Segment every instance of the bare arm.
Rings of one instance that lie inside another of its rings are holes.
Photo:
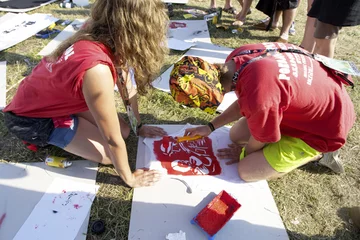
[[[120,133],[120,125],[115,105],[115,101],[113,91],[113,79],[109,67],[100,64],[86,71],[83,83],[83,92],[87,105],[95,120],[100,132],[108,145],[111,155],[110,157],[117,172],[126,183],[131,182],[132,178],[132,174],[128,162],[128,158],[125,143]]]
[[[240,107],[238,103],[238,101],[236,101],[231,105],[221,114],[215,118],[211,121],[215,128],[216,129],[221,127],[227,124],[237,120],[242,117],[242,114],[240,112]]]
[[[229,123],[237,120],[242,117],[241,113],[240,112],[240,106],[239,106],[237,101],[236,101],[231,105],[221,114],[215,118],[211,121],[215,129],[219,128]],[[194,128],[189,128],[185,130],[185,135],[193,136],[197,135],[204,136],[204,137],[209,135],[210,133],[211,135],[211,130],[209,126],[206,125]]]
[[[113,78],[109,68],[106,66],[100,64],[86,71],[83,83],[83,93],[88,107],[94,118],[99,130],[107,145],[104,147],[109,149],[111,159],[116,171],[125,182],[127,184],[132,187],[139,187],[152,185],[159,180],[159,173],[154,170],[137,169],[134,173],[132,173],[129,165],[126,147],[120,131],[120,125],[115,106],[115,103],[113,91]]]

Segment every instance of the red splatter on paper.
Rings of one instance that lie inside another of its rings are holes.
[[[66,190],[62,190],[62,193],[66,193],[67,191]]]
[[[221,172],[221,168],[219,163],[213,151],[212,146],[212,140],[207,137],[203,138],[193,141],[187,141],[178,143],[173,137],[167,137],[161,140],[154,141],[154,152],[156,159],[160,161],[163,168],[167,169],[168,174],[173,175],[219,175]]]
[[[1,227],[1,226],[6,216],[6,213],[4,213],[0,218],[0,229]]]
[[[79,204],[75,204],[73,205],[75,209],[78,209],[82,207],[82,206],[79,205]]]
[[[54,204],[57,197],[54,197],[53,201],[51,202]]]

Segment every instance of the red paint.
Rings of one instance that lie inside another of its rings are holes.
[[[211,236],[215,235],[231,218],[233,215],[241,206],[238,202],[225,191],[222,191],[204,208],[201,210],[194,220],[205,232]]]
[[[62,193],[66,193],[66,190],[62,190]]]
[[[5,213],[1,216],[0,221],[0,229],[1,227],[1,226],[6,216],[6,213]]]
[[[51,202],[54,204],[57,197],[54,197],[53,201]]]
[[[75,204],[73,205],[75,209],[78,209],[82,207],[82,206],[79,205],[79,204]]]
[[[184,28],[186,27],[186,23],[180,22],[171,22],[169,25],[170,28],[173,29],[180,28]]]
[[[167,169],[168,174],[175,175],[219,175],[221,172],[221,168],[219,163],[213,151],[212,146],[212,141],[210,138],[206,137],[193,141],[187,141],[178,143],[175,138],[167,135],[167,138],[160,140],[154,142],[154,153],[158,161],[160,161],[163,168]]]

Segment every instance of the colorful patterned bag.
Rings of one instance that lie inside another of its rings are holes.
[[[198,107],[204,111],[213,114],[223,99],[223,89],[220,80],[220,71],[217,66],[209,63],[198,57],[185,56],[175,64],[170,76],[170,88],[172,97],[179,103],[189,107]]]

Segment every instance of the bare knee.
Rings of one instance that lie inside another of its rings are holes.
[[[252,182],[256,181],[261,180],[263,179],[254,179],[249,171],[243,170],[243,169],[239,167],[238,170],[239,177],[244,181],[247,182]]]
[[[127,139],[129,137],[130,133],[130,126],[129,128],[128,124],[123,124],[121,127],[121,132],[123,139]]]

